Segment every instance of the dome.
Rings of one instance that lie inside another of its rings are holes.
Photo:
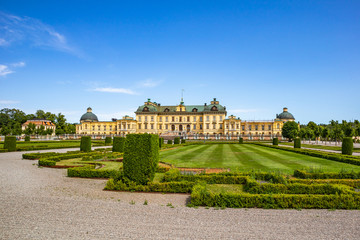
[[[92,109],[90,107],[87,109],[87,113],[83,114],[80,119],[80,121],[86,121],[97,122],[98,120],[97,116],[96,115],[92,113]]]
[[[278,115],[277,114],[277,118],[282,119],[295,119],[293,115],[289,112],[288,113],[288,109],[286,108],[284,108],[282,113]]]

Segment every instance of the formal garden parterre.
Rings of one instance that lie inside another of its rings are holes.
[[[62,167],[68,167],[68,177],[109,178],[104,190],[181,193],[191,194],[190,206],[253,208],[296,208],[360,209],[360,196],[358,192],[360,188],[360,157],[315,151],[304,149],[296,149],[261,143],[236,142],[230,143],[219,143],[189,142],[173,145],[159,143],[158,135],[144,134],[134,134],[122,139],[125,153],[119,152],[112,152],[106,149],[88,152],[73,151],[65,153],[32,153],[23,155],[23,159],[39,159],[39,166]],[[206,169],[219,169],[218,173],[206,173]],[[192,169],[201,169],[204,171],[196,171]]]

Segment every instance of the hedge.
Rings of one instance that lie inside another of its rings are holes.
[[[126,138],[125,145],[123,161],[124,176],[132,181],[136,182],[138,184],[145,184],[148,182],[153,180],[159,161],[159,139],[158,135],[152,134],[128,134]]]
[[[5,136],[4,146],[3,148],[8,150],[9,152],[14,151],[16,151],[16,137],[14,136]]]
[[[358,179],[290,179],[289,178],[288,183],[292,183],[311,184],[340,184],[349,186],[355,188],[360,188],[360,180]]]
[[[279,142],[278,138],[273,138],[273,145],[276,145],[277,146]]]
[[[105,137],[105,146],[110,146],[112,141],[111,137]]]
[[[243,138],[239,138],[239,143],[242,144],[243,144],[244,140],[243,142]]]
[[[300,149],[301,147],[301,142],[300,138],[295,138],[294,141],[294,148]]]
[[[163,148],[162,147],[164,144],[164,138],[159,138],[159,148]]]
[[[181,144],[187,143],[186,142],[186,140],[185,139],[181,139]]]
[[[56,161],[44,159],[40,159],[38,162],[38,165],[41,166],[54,166],[56,165]]]
[[[22,155],[22,158],[25,159],[33,160],[38,159],[45,157],[54,156],[60,154],[58,153],[52,152],[49,152],[45,153],[27,153]]]
[[[195,184],[194,182],[188,182],[184,181],[180,182],[167,182],[163,183],[153,182],[149,182],[145,185],[138,185],[134,182],[132,182],[124,183],[122,180],[116,181],[113,178],[109,179],[104,189],[105,190],[129,191],[154,192],[158,192],[181,193],[190,193],[193,188]]]
[[[25,136],[25,142],[30,142],[30,136],[26,135],[28,136]]]
[[[342,143],[342,154],[347,155],[352,155],[353,153],[353,141],[351,137],[344,137]]]
[[[167,144],[172,144],[172,140],[167,140]]]
[[[180,138],[179,137],[175,137],[174,140],[174,144],[180,144]]]
[[[360,209],[360,195],[356,194],[336,194],[328,195],[286,194],[260,194],[238,193],[224,192],[226,193],[215,193],[208,191],[205,184],[198,184],[194,186],[191,195],[191,202],[190,206],[227,207],[236,208],[277,208],[312,209],[316,208],[321,209]]]
[[[360,172],[352,172],[354,171],[348,172],[338,172],[340,173],[334,172],[315,172],[313,173],[307,172],[303,170],[295,170],[294,173],[294,177],[300,178],[303,179],[360,179]]]
[[[82,136],[81,139],[80,147],[80,151],[86,152],[90,152],[91,150],[91,137],[89,136]]]
[[[342,162],[354,165],[360,165],[360,157],[356,156],[343,155],[336,153],[317,151],[319,150],[301,149],[297,149],[286,147],[279,146],[275,146],[259,143],[250,143],[257,145],[265,147],[273,148],[286,151],[295,152],[301,154],[322,158],[334,161]]]
[[[118,171],[114,170],[110,170],[96,169],[95,170],[93,165],[88,165],[90,166],[82,167],[68,168],[67,171],[67,176],[70,177],[92,178],[108,178],[112,177],[117,174],[115,173]]]
[[[113,146],[112,151],[115,152],[124,152],[125,138],[123,137],[114,137],[113,140]]]

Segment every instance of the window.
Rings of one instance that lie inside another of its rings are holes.
[[[167,108],[163,111],[165,112],[169,112],[169,109]]]
[[[165,117],[165,121],[168,122],[168,117]]]
[[[130,124],[126,125],[128,126],[128,129],[130,129]]]
[[[196,117],[194,115],[193,120],[195,123],[196,121]]]
[[[85,124],[85,129],[87,129],[87,124]]]
[[[206,121],[210,121],[210,120],[209,116],[206,116]]]
[[[175,117],[172,117],[172,122],[176,121],[175,120]]]
[[[108,127],[111,129],[108,130],[112,131],[112,126]]]
[[[223,124],[220,124],[220,129],[223,129]]]
[[[280,124],[277,124],[277,129],[281,128],[280,127]]]
[[[162,122],[162,117],[161,118],[160,116],[159,121]]]
[[[147,129],[147,123],[144,124],[144,129]]]
[[[195,131],[196,128],[196,124],[193,124],[193,128]]]
[[[213,129],[216,129],[216,124],[213,124]]]
[[[151,124],[151,129],[154,129],[154,124]]]
[[[239,129],[239,124],[238,125],[237,123],[236,128]]]
[[[268,130],[271,130],[271,125],[268,125]]]
[[[148,119],[147,116],[145,116],[145,123]]]
[[[193,108],[192,111],[193,112],[197,112],[199,110],[197,108]]]
[[[139,116],[138,119],[138,121],[141,121],[141,116]]]
[[[252,128],[250,124],[248,127],[249,131],[251,131],[251,127]]]
[[[138,124],[138,129],[141,129],[141,124]]]
[[[143,112],[149,112],[149,108],[148,107],[144,107],[143,110]]]
[[[200,117],[200,121],[203,121],[203,117]]]
[[[151,117],[151,121],[153,122],[154,121],[154,117],[152,115]]]
[[[103,128],[105,132],[106,130],[106,125],[103,125]]]
[[[220,121],[224,120],[223,119],[223,116],[220,116]]]
[[[255,125],[255,129],[257,132],[258,129],[258,125]]]
[[[190,122],[190,117],[187,117],[187,122]]]
[[[162,129],[162,125],[160,123],[159,128],[160,129]]]
[[[95,130],[95,126],[92,126],[92,130],[94,131]]]
[[[265,125],[262,125],[262,129],[264,132],[265,129]]]
[[[245,126],[243,124],[242,126],[242,130],[244,131],[245,130]]]
[[[211,109],[211,111],[217,111],[218,110],[216,106],[213,106]]]
[[[204,129],[203,128],[201,123],[200,126],[200,130]]]
[[[179,122],[182,122],[182,117],[179,117]]]
[[[216,121],[216,116],[213,116],[213,121]]]
[[[209,129],[209,125],[211,125],[207,123],[206,125],[206,129]]]
[[[168,124],[165,125],[166,129],[168,129]]]

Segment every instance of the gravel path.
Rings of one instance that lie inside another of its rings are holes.
[[[86,179],[66,178],[66,170],[62,169],[38,168],[34,160],[21,160],[22,153],[0,153],[0,239],[359,239],[360,231],[358,225],[360,221],[360,211],[298,210],[229,209],[221,210],[200,208],[196,209],[184,207],[189,198],[188,194],[158,194],[119,192],[102,191],[106,181]],[[170,202],[175,208],[166,206]],[[56,150],[62,153],[68,149]],[[148,205],[143,205],[146,198]],[[135,201],[134,205],[129,203]]]

